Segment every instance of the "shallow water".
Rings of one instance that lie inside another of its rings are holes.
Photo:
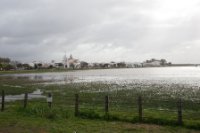
[[[1,77],[20,78],[25,78],[33,80],[46,81],[48,81],[47,84],[54,83],[60,84],[78,82],[95,82],[99,81],[106,82],[113,82],[122,83],[126,82],[131,83],[135,83],[156,84],[185,84],[193,86],[200,86],[200,67],[159,67],[157,68],[139,68],[117,69],[108,69],[86,70],[81,70],[70,72],[59,72],[43,73],[21,74],[13,74],[1,75]]]
[[[24,98],[25,94],[21,94],[19,95],[6,95],[5,98],[5,102],[8,102],[20,100],[24,100]],[[28,99],[36,99],[41,98],[45,98],[47,97],[42,95],[42,91],[39,89],[38,89],[33,92],[28,94]],[[0,104],[1,102],[2,96],[1,98],[0,96]]]

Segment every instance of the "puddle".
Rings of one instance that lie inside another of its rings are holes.
[[[24,88],[21,86],[16,85],[14,86],[15,85],[10,85],[4,84],[3,86],[7,87],[20,88]]]
[[[5,98],[5,102],[10,102],[20,100],[24,100],[24,98],[25,94],[21,94],[19,95],[6,95]],[[46,98],[46,96],[42,95],[43,92],[39,89],[38,89],[33,92],[28,94],[28,99],[35,99],[42,98]],[[2,99],[0,96],[0,100]],[[1,104],[1,101],[0,102]]]

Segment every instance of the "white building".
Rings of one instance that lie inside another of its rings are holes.
[[[63,59],[64,68],[79,68],[80,67],[80,63],[78,59],[73,58],[73,57],[71,54],[69,58],[67,58],[66,53]]]

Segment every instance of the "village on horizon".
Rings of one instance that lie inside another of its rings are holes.
[[[152,59],[141,62],[133,62],[135,63],[127,62],[123,62],[125,61],[119,62],[114,62],[114,61],[103,63],[99,63],[95,62],[93,63],[89,63],[85,61],[80,61],[80,60],[73,57],[72,54],[69,57],[69,59],[65,54],[62,60],[63,61],[57,62],[54,60],[48,63],[40,61],[35,61],[27,63],[22,63],[18,61],[13,61],[9,58],[1,58],[0,56],[0,70],[20,70],[39,69],[49,69],[53,68],[64,69],[96,69],[115,68],[132,68],[151,67],[157,67],[176,66],[198,66],[195,64],[173,64],[165,59],[158,59],[152,58]]]

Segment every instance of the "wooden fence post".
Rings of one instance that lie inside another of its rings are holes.
[[[182,102],[181,98],[177,100],[179,101],[177,103],[178,111],[178,125],[182,125],[183,124],[182,117]]]
[[[24,108],[28,107],[27,106],[28,100],[28,93],[25,93],[24,98]]]
[[[50,94],[49,92],[47,100],[49,108],[52,108],[52,100],[53,100],[51,92]]]
[[[79,114],[79,95],[77,94],[75,94],[75,116],[78,116]]]
[[[3,89],[2,91],[2,99],[1,108],[1,112],[3,112],[5,107],[5,93]]]
[[[105,96],[105,113],[108,113],[109,111],[109,96]]]
[[[138,108],[139,122],[143,121],[142,120],[143,115],[142,108],[142,97],[140,95],[138,98]]]

